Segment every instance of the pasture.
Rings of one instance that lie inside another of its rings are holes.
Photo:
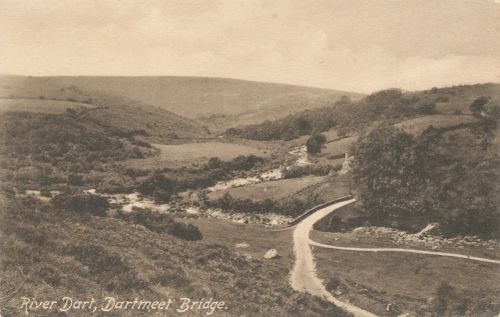
[[[395,127],[402,128],[405,132],[417,135],[423,132],[427,128],[431,125],[436,128],[444,128],[466,123],[470,123],[478,120],[470,115],[430,115],[416,118],[395,124]]]
[[[160,160],[165,161],[179,161],[177,162],[188,161],[207,160],[212,157],[218,157],[223,160],[230,160],[240,155],[249,155],[266,156],[270,151],[264,146],[219,142],[215,141],[210,141],[208,142],[177,144],[173,145],[155,144],[151,144],[160,150]]]
[[[386,303],[393,303],[401,313],[412,311],[420,312],[419,316],[427,315],[434,308],[437,288],[443,282],[447,282],[456,290],[457,294],[463,294],[452,301],[458,302],[464,301],[465,310],[472,303],[473,309],[479,309],[473,313],[465,314],[471,316],[492,316],[498,312],[499,303],[496,299],[500,294],[498,283],[500,272],[497,265],[444,257],[401,253],[375,253],[334,250],[316,247],[313,251],[316,260],[318,276],[326,282],[335,279],[339,285],[337,289],[339,299],[346,300],[355,305],[379,315],[386,315]],[[490,309],[494,310],[488,314],[482,313]],[[465,301],[470,302],[467,306]]]
[[[352,144],[356,141],[358,137],[356,136],[351,136],[339,140],[327,143],[325,145],[321,153],[322,156],[327,156],[338,155],[343,154],[350,151],[350,148]]]
[[[315,185],[324,181],[325,177],[317,176],[310,176],[306,177],[291,179],[285,179],[274,181],[269,181],[242,187],[229,188],[228,190],[215,192],[209,194],[209,199],[217,199],[222,197],[225,193],[229,193],[232,197],[242,199],[262,200],[267,199],[281,199],[305,189],[310,186]]]

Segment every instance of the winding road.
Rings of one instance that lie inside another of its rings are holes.
[[[314,223],[339,208],[355,201],[355,199],[351,199],[343,202],[339,202],[319,210],[303,220],[297,225],[293,233],[294,249],[296,260],[291,276],[291,284],[292,288],[298,291],[305,292],[321,297],[337,306],[345,311],[352,313],[355,317],[375,317],[376,315],[348,303],[343,302],[334,297],[328,292],[320,279],[316,275],[315,265],[311,249],[309,245],[309,233]]]
[[[352,199],[336,203],[317,211],[298,223],[294,231],[293,235],[295,259],[295,264],[291,275],[290,282],[293,289],[298,291],[305,292],[318,296],[330,302],[357,317],[374,317],[374,314],[348,303],[341,301],[328,292],[316,273],[314,260],[310,245],[338,250],[368,252],[401,252],[430,255],[452,257],[490,263],[500,264],[500,260],[496,260],[484,258],[469,256],[461,254],[427,251],[423,250],[394,248],[363,248],[334,246],[318,243],[310,240],[309,235],[312,228],[315,223],[335,210],[346,205],[353,203],[356,199]]]

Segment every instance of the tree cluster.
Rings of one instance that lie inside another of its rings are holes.
[[[393,127],[376,129],[356,145],[353,152],[355,159],[353,173],[354,182],[364,207],[368,219],[374,224],[393,226],[409,230],[418,230],[430,222],[440,222],[445,233],[452,235],[461,234],[474,234],[484,236],[498,236],[498,205],[495,198],[498,194],[497,184],[500,161],[496,153],[488,146],[484,147],[482,143],[491,139],[484,132],[480,122],[465,128],[454,131],[436,129],[431,126],[418,137],[413,136]],[[478,134],[484,139],[479,141]]]

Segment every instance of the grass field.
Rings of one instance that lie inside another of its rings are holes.
[[[425,310],[429,311],[428,299],[435,296],[435,290],[442,281],[449,281],[452,287],[460,291],[470,291],[471,300],[477,300],[477,305],[486,300],[491,304],[492,309],[497,308],[500,289],[496,282],[500,277],[499,266],[457,259],[407,254],[388,253],[372,254],[314,248],[313,251],[316,259],[319,276],[326,282],[335,277],[339,278],[341,294],[335,296],[382,316],[387,316],[386,307],[388,303],[393,303],[401,312],[420,311],[425,317]],[[263,269],[274,274],[282,274],[291,269],[294,259],[292,244],[292,231],[271,232],[262,225],[244,225],[213,219],[184,219],[197,226],[203,234],[205,243],[222,245],[234,251],[251,257],[262,258],[265,252],[271,248],[275,248],[281,256],[280,258],[263,262]],[[236,244],[248,243],[247,248],[237,248]],[[476,313],[472,316],[493,316],[493,314],[484,314]],[[317,237],[315,231],[313,238]]]
[[[272,248],[277,250],[280,257],[271,261],[265,262],[266,266],[273,268],[290,269],[294,260],[293,247],[292,230],[282,231],[272,231],[266,228],[262,225],[254,224],[239,224],[218,219],[196,218],[185,218],[184,222],[191,223],[197,226],[203,235],[205,243],[223,245],[231,250],[250,255],[257,258],[262,258],[266,251]],[[247,243],[249,247],[243,248],[237,248],[235,244]]]
[[[66,101],[51,100],[39,99],[0,99],[0,112],[16,111],[19,112],[31,112],[53,114],[60,114],[65,112],[69,108],[78,108],[82,107],[89,108],[93,108],[94,106],[88,104],[76,102]]]
[[[430,116],[426,116],[413,119],[401,122],[394,126],[401,128],[405,131],[414,135],[419,134],[431,125],[436,128],[443,128],[453,126],[464,123],[468,123],[476,121],[476,119],[469,115],[434,115]]]
[[[463,246],[459,247],[455,244],[445,244],[441,245],[436,249],[431,249],[430,245],[427,245],[423,242],[408,242],[403,245],[395,245],[388,235],[374,234],[354,232],[351,231],[343,233],[339,232],[334,232],[312,231],[311,235],[311,239],[317,242],[339,246],[360,247],[384,247],[388,248],[395,247],[399,247],[441,252],[446,252],[463,254],[472,256],[483,257],[493,259],[500,259],[500,253],[498,248],[487,249],[487,247],[479,246]]]
[[[350,194],[350,180],[348,176],[344,175],[337,175],[335,176],[330,176],[324,177],[322,181],[307,187],[299,191],[294,194],[294,198],[305,200],[312,195],[317,195],[320,200],[327,201]]]
[[[498,282],[500,278],[500,271],[497,264],[488,264],[458,259],[413,254],[391,253],[366,253],[315,248],[313,252],[316,259],[319,277],[327,281],[334,277],[340,279],[341,294],[337,296],[355,305],[380,315],[387,316],[386,307],[387,303],[393,303],[399,308],[400,312],[419,311],[418,316],[431,316],[427,314],[432,308],[428,301],[436,296],[436,289],[441,282],[446,281],[457,290],[467,292],[467,296],[464,300],[475,306],[486,305],[480,310],[486,309],[490,313],[468,312],[467,316],[493,316],[498,313],[500,293]]]
[[[160,158],[161,160],[170,161],[195,161],[201,159],[208,159],[212,157],[218,157],[223,160],[229,160],[241,155],[250,155],[252,154],[260,156],[265,156],[267,151],[264,147],[260,147],[231,143],[226,143],[214,141],[209,142],[199,143],[190,143],[175,145],[152,144],[161,151]]]
[[[310,177],[305,177],[293,179],[285,179],[274,181],[269,181],[242,187],[231,188],[227,190],[210,193],[208,198],[213,199],[221,198],[225,193],[229,193],[232,197],[236,198],[258,200],[263,200],[268,198],[273,199],[281,199],[293,194],[308,187],[324,181],[325,177],[315,176],[308,176]]]
[[[337,155],[345,153],[350,151],[350,148],[353,143],[357,140],[357,136],[350,136],[352,137],[348,137],[335,141],[325,144],[325,145],[321,153],[321,156],[326,156]]]

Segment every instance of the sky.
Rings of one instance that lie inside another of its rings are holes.
[[[225,77],[303,85],[361,92],[370,92],[391,87],[416,90],[434,87],[483,82],[500,82],[500,0],[244,0],[0,0],[0,73],[41,76],[46,75],[163,75]]]

